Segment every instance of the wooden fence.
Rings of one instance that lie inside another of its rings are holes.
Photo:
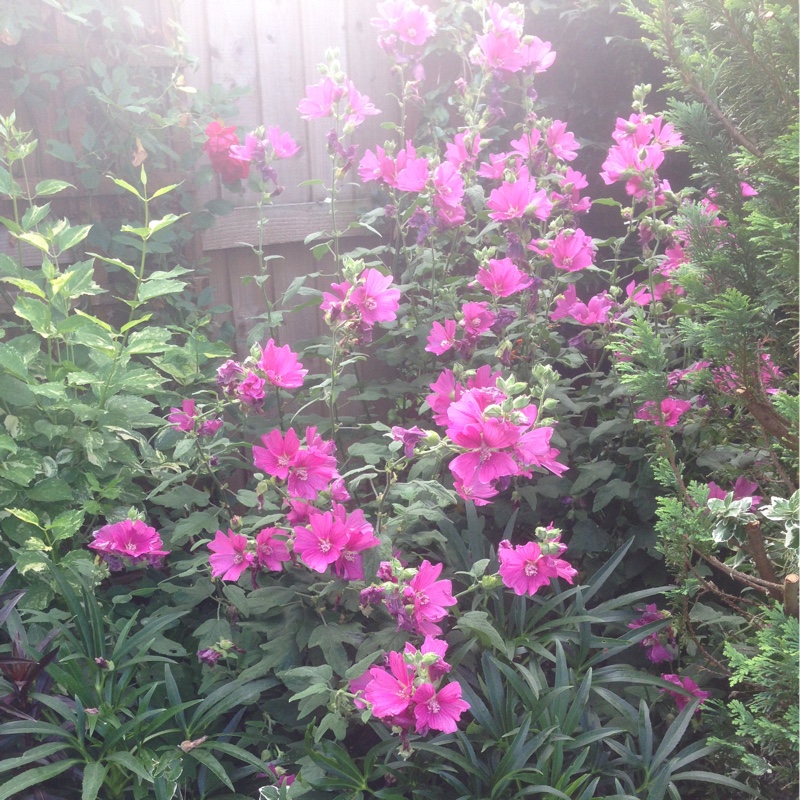
[[[375,15],[375,0],[129,0],[128,5],[141,15],[146,24],[136,32],[146,59],[149,43],[161,45],[175,40],[171,22],[176,16],[186,36],[186,51],[196,60],[197,70],[184,74],[186,84],[207,95],[237,96],[238,116],[223,121],[245,130],[274,125],[287,132],[302,146],[298,156],[276,163],[283,192],[267,210],[269,222],[264,231],[265,255],[280,257],[269,261],[268,296],[276,302],[294,277],[331,267],[331,263],[315,261],[303,239],[311,232],[330,228],[330,208],[321,185],[301,185],[314,178],[328,179],[331,170],[325,143],[331,120],[303,121],[297,109],[308,85],[321,81],[317,68],[330,48],[338,48],[340,64],[362,94],[367,94],[383,113],[367,119],[354,137],[360,153],[387,138],[380,124],[397,116],[388,58],[379,50],[370,18]],[[258,212],[254,193],[232,194],[215,177],[215,183],[195,188],[195,208],[220,197],[232,202],[236,208],[201,235],[194,249],[198,265],[206,265],[217,302],[231,305],[239,353],[246,352],[253,318],[266,311],[266,301],[254,283],[243,284],[242,278],[260,273],[260,266],[251,246],[258,242]],[[31,185],[44,178],[60,178],[79,186],[54,198],[53,211],[78,223],[92,218],[91,208],[112,208],[119,191],[108,179],[98,175],[98,184],[87,190],[72,165],[47,153],[54,140],[85,154],[90,145],[84,138],[87,120],[69,108],[58,123],[55,112],[46,102],[32,103],[8,84],[0,86],[0,115],[16,110],[20,128],[30,129],[41,144],[29,163]],[[0,57],[17,58],[27,71],[39,55],[82,46],[74,25],[44,1],[35,3],[42,18],[17,41],[13,32],[0,29]],[[323,324],[318,310],[289,315],[281,328],[282,340],[290,342],[318,335]],[[342,190],[336,222],[351,220],[370,207],[366,194],[353,184]],[[175,171],[151,176],[152,185],[178,182],[188,176]],[[0,252],[17,257],[17,241],[0,235]],[[41,253],[26,246],[22,257],[28,266],[39,265]],[[154,68],[170,71],[172,65],[153,47]],[[102,53],[110,69],[114,55]],[[3,205],[0,214],[11,213]]]
[[[239,117],[234,122],[246,129],[274,125],[291,134],[301,147],[300,154],[275,165],[284,191],[267,210],[268,224],[264,233],[265,255],[281,257],[269,262],[270,279],[266,287],[272,301],[278,300],[294,277],[330,267],[330,261],[316,262],[303,241],[308,234],[330,227],[330,208],[321,185],[301,185],[313,179],[329,179],[330,164],[325,137],[331,126],[328,119],[303,121],[297,109],[307,86],[321,81],[316,65],[324,62],[327,49],[338,48],[341,66],[361,93],[368,95],[383,114],[367,118],[354,137],[360,153],[387,138],[381,124],[396,117],[397,102],[390,95],[394,88],[387,57],[379,50],[370,18],[375,15],[375,0],[238,0],[224,4],[214,0],[184,0],[180,7],[180,21],[187,34],[189,51],[198,61],[196,87],[207,91],[214,84],[230,91],[247,90],[237,102]],[[243,284],[244,276],[259,274],[259,261],[249,246],[258,242],[258,213],[252,193],[236,198],[217,183],[210,191],[202,189],[201,202],[219,196],[234,201],[237,208],[202,235],[202,250],[209,262],[216,299],[232,306],[239,351],[245,349],[252,318],[265,311],[265,302],[253,283]],[[322,321],[318,310],[287,316],[280,334],[290,342],[320,334]],[[354,186],[347,186],[337,203],[338,221],[352,219],[370,207],[367,197]]]

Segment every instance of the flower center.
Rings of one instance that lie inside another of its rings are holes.
[[[308,470],[305,468],[297,468],[294,473],[297,479],[301,481],[308,481]]]
[[[137,546],[134,542],[130,541],[125,545],[125,549],[129,551],[135,551],[138,549]]]
[[[418,592],[416,596],[417,603],[422,606],[428,604],[429,600],[426,594],[422,592]]]
[[[526,561],[524,568],[524,573],[526,577],[533,577],[537,575],[539,571],[537,566],[534,562]]]
[[[284,454],[279,456],[277,460],[279,467],[284,468],[289,465],[290,459],[288,455]]]
[[[321,539],[319,542],[319,548],[322,553],[328,553],[332,546],[330,541],[326,539]]]
[[[574,260],[570,257],[564,257],[561,262],[563,266],[571,266]]]
[[[363,302],[363,307],[368,310],[374,310],[377,306],[377,301],[372,296],[366,296]]]
[[[347,551],[347,550],[342,553],[343,558],[347,561],[354,562],[356,557],[356,551]]]
[[[236,565],[240,564],[244,562],[244,555],[241,553],[235,553],[233,556],[233,563]]]
[[[427,704],[428,711],[432,714],[436,714],[440,712],[441,708],[440,704],[438,702],[435,698],[430,699]]]

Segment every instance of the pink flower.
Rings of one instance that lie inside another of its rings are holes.
[[[551,195],[551,199],[558,205],[565,205],[568,209],[574,213],[582,213],[589,210],[591,206],[591,201],[589,197],[580,197],[580,190],[588,187],[588,182],[584,174],[572,169],[571,167],[567,167],[565,174],[559,177],[563,193],[561,194],[554,192]]]
[[[456,339],[456,320],[445,320],[443,325],[436,321],[433,322],[432,327],[427,340],[427,345],[424,350],[440,356],[453,347]]]
[[[425,189],[429,175],[429,163],[427,158],[417,158],[415,149],[409,140],[404,148],[399,152],[396,159],[396,172],[393,180],[387,178],[387,183],[391,186],[405,192],[420,192]]]
[[[504,540],[499,543],[498,556],[500,563],[499,573],[505,586],[512,589],[518,595],[533,595],[542,587],[548,585],[551,578],[556,577],[557,573],[553,565],[548,563],[547,559],[543,557],[540,546],[535,542],[531,542],[518,546],[512,546],[508,540]]]
[[[390,180],[394,181],[395,171],[395,162],[391,157],[386,155],[385,149],[377,145],[375,153],[367,149],[359,164],[358,171],[360,177],[363,182],[378,181],[383,181],[388,183]]]
[[[289,561],[290,557],[286,543],[282,538],[276,538],[284,533],[280,528],[270,527],[262,530],[256,537],[256,550],[255,559],[259,568],[265,568],[272,571],[281,571],[283,562]]]
[[[307,97],[301,100],[298,109],[303,119],[310,120],[330,116],[336,103],[341,96],[342,90],[330,77],[326,77],[321,83],[305,87]]]
[[[446,160],[435,169],[433,179],[435,194],[435,199],[438,203],[451,207],[459,207],[464,194],[464,181],[457,167]]]
[[[741,197],[748,198],[758,196],[759,192],[749,184],[743,181],[740,183]]]
[[[531,285],[533,279],[521,271],[510,258],[502,259],[489,259],[488,268],[481,268],[477,275],[477,281],[495,297],[507,297],[520,291]]]
[[[751,369],[748,383],[750,388],[760,380],[761,385],[766,394],[776,394],[778,390],[776,384],[782,380],[785,376],[773,361],[768,353],[761,353],[760,358],[762,363]],[[712,375],[715,385],[720,391],[730,394],[739,394],[748,388],[737,372],[730,366],[712,368]],[[729,360],[734,361],[733,354]],[[757,370],[758,376],[753,373]]]
[[[345,89],[348,100],[348,105],[347,114],[345,118],[345,126],[352,129],[362,124],[365,120],[366,116],[376,115],[381,113],[370,100],[368,96],[362,94],[356,89],[351,80],[346,81]]]
[[[654,401],[647,401],[642,406],[634,415],[636,419],[647,420],[653,422],[656,426],[674,427],[677,425],[682,415],[691,408],[691,402],[669,397],[661,401],[660,405],[657,407]]]
[[[229,393],[233,392],[238,384],[240,376],[244,375],[244,371],[241,365],[233,359],[228,359],[223,365],[218,368],[216,379],[217,384],[222,387]]]
[[[198,428],[198,437],[210,437],[216,434],[224,424],[222,419],[210,418],[201,422]]]
[[[168,420],[176,430],[187,432],[192,431],[194,427],[196,414],[195,407],[195,401],[191,399],[186,399],[182,401],[182,410],[175,407],[170,408],[171,413],[168,416]]]
[[[428,675],[431,681],[436,681],[441,677],[451,671],[451,666],[444,661],[444,657],[448,647],[447,643],[443,640],[437,639],[431,635],[427,635],[424,640],[422,645],[418,651],[412,644],[407,642],[404,647],[404,654],[408,654],[413,659],[417,652],[423,655],[427,655],[432,653],[436,655],[438,659],[427,666]]]
[[[647,284],[637,285],[635,281],[631,281],[626,287],[626,295],[630,298],[632,302],[640,306],[645,306],[652,302],[654,295]],[[667,294],[673,285],[668,281],[663,280],[653,286],[656,301],[661,301]]]
[[[257,366],[264,372],[268,381],[275,386],[285,388],[297,388],[302,386],[304,377],[308,371],[302,368],[302,364],[298,360],[298,356],[286,345],[278,348],[270,337],[263,350]]]
[[[455,379],[454,373],[447,368],[429,387],[432,393],[426,396],[425,401],[434,413],[434,422],[445,427],[448,423],[447,412],[451,404],[463,394],[463,387]]]
[[[418,572],[409,582],[408,587],[411,591],[412,617],[418,632],[425,635],[429,634],[438,635],[442,633],[441,628],[435,623],[445,618],[448,614],[445,607],[455,605],[456,601],[452,594],[452,583],[448,580],[437,580],[442,570],[442,564],[433,565],[425,559],[420,566]]]
[[[479,153],[482,142],[481,135],[477,132],[465,131],[455,135],[453,143],[447,142],[445,157],[448,162],[458,169],[465,165],[473,165]],[[488,144],[487,140],[482,141]]]
[[[255,554],[247,551],[248,539],[244,535],[236,534],[230,528],[226,534],[218,530],[213,541],[208,544],[208,548],[214,553],[209,558],[212,570],[212,577],[220,577],[224,581],[237,581],[241,576],[255,561]]]
[[[261,404],[265,396],[264,390],[265,380],[261,378],[251,371],[248,371],[247,375],[239,384],[236,388],[236,393],[240,400],[247,405],[256,406]]]
[[[512,72],[518,72],[526,66],[527,61],[526,56],[522,51],[520,39],[516,32],[510,30],[503,32],[491,31],[483,35],[476,37],[477,46],[471,53],[471,61],[490,70]]]
[[[107,562],[112,571],[123,569],[125,562],[138,563],[146,561],[152,565],[158,564],[169,552],[162,549],[163,545],[161,538],[157,531],[140,520],[122,520],[122,521],[104,526],[94,532],[92,541],[87,547],[98,552],[101,558]]]
[[[385,322],[394,320],[399,306],[400,290],[392,288],[393,280],[391,275],[385,276],[375,268],[368,268],[361,273],[358,283],[353,290],[350,296],[351,302],[359,309],[362,322],[370,327],[379,322]]]
[[[506,164],[509,154],[504,153],[496,154],[489,153],[489,162],[482,162],[478,170],[478,175],[481,177],[497,180],[502,178],[505,170]]]
[[[333,503],[333,514],[344,526],[348,538],[342,549],[341,554],[333,564],[333,572],[346,580],[364,580],[364,575],[362,551],[378,546],[380,542],[374,534],[374,527],[367,522],[361,509],[357,509],[348,514],[342,505]]]
[[[526,37],[522,47],[522,53],[526,69],[535,73],[540,73],[544,72],[554,63],[556,56],[556,52],[552,50],[551,42],[543,42],[539,37],[536,36]]]
[[[577,299],[575,284],[570,284],[562,295],[557,299],[556,307],[550,315],[551,320],[556,321],[566,317],[570,317],[580,324],[588,325],[608,322],[610,309],[614,306],[613,300],[605,293],[593,296],[586,305]]]
[[[299,440],[294,430],[290,428],[284,437],[280,430],[276,429],[260,438],[265,447],[253,446],[254,465],[268,474],[286,480],[289,475],[290,466],[299,450]]]
[[[566,123],[556,119],[548,128],[546,134],[546,145],[556,157],[565,161],[573,161],[577,156],[577,151],[580,147],[571,132],[566,131]]]
[[[404,659],[402,653],[393,651],[388,654],[389,670],[375,666],[369,669],[371,680],[363,689],[364,699],[372,705],[372,713],[379,718],[392,717],[403,713],[411,703],[414,690],[414,670]]]
[[[659,663],[674,660],[677,655],[677,642],[674,629],[669,625],[664,628],[655,632],[641,640],[640,644],[645,649],[647,658],[652,663]],[[667,619],[672,616],[666,611],[658,611],[656,604],[647,604],[642,616],[628,624],[628,629],[636,629],[663,619]]]
[[[514,453],[522,466],[535,466],[546,469],[559,476],[567,471],[568,467],[555,460],[560,451],[550,446],[550,441],[554,431],[552,427],[544,426],[526,432],[520,436],[514,447]]]
[[[472,501],[477,506],[490,505],[491,499],[498,495],[498,490],[492,485],[474,479],[467,483],[456,477],[454,484],[454,488],[461,498]]]
[[[674,684],[685,691],[678,692],[668,689],[659,689],[660,693],[666,693],[673,697],[677,705],[679,711],[683,710],[690,701],[686,694],[687,693],[701,699],[701,701],[694,713],[699,713],[700,708],[705,700],[711,697],[711,693],[700,689],[698,685],[689,677],[682,678],[678,675],[674,674],[662,674],[662,679]]]
[[[423,683],[415,692],[413,696],[416,725],[416,732],[424,735],[431,729],[447,733],[455,732],[462,712],[469,710],[469,704],[461,699],[461,685],[453,681],[437,691],[431,683]]]
[[[486,206],[491,209],[490,217],[496,221],[501,221],[524,217],[530,214],[541,220],[546,220],[552,210],[552,204],[547,197],[547,193],[543,190],[536,191],[536,181],[527,176],[527,171],[523,170],[518,178],[514,183],[504,182],[500,187],[492,190]]]
[[[489,330],[494,323],[496,318],[493,312],[489,310],[487,302],[467,302],[462,307],[463,318],[461,323],[465,329],[467,335],[475,337],[480,335]]]
[[[427,432],[416,426],[406,429],[399,426],[394,426],[391,430],[391,437],[393,441],[402,442],[404,446],[404,454],[407,459],[413,457],[416,444],[427,437]]]
[[[729,492],[733,491],[733,500],[739,500],[750,497],[752,510],[760,505],[763,497],[755,494],[758,489],[758,485],[741,475],[735,482],[732,489],[726,492],[713,481],[709,482],[708,486],[709,490],[708,498],[724,500]]]
[[[292,157],[299,151],[300,147],[287,132],[281,132],[278,126],[271,126],[266,131],[265,138],[272,146],[276,158],[281,159]]]
[[[319,493],[327,488],[333,479],[340,477],[336,469],[336,461],[334,457],[317,451],[305,450],[299,450],[290,462],[287,489],[291,496],[312,500],[316,499]]]
[[[514,149],[511,153],[517,154],[527,159],[537,151],[539,143],[541,139],[541,131],[537,129],[533,129],[529,134],[523,134],[518,140],[511,140],[510,144]]]
[[[348,540],[348,535],[344,525],[330,511],[322,513],[310,511],[309,527],[295,527],[294,550],[305,564],[313,570],[321,573],[325,571],[327,567],[339,558]]]
[[[570,233],[560,231],[554,240],[550,242],[544,251],[539,251],[550,256],[555,267],[571,272],[579,271],[593,265],[593,260],[595,249],[592,239],[579,228]]]
[[[518,474],[520,469],[508,450],[520,439],[520,428],[497,418],[482,419],[477,423],[462,425],[458,422],[458,415],[464,407],[474,402],[474,396],[470,393],[449,408],[448,415],[451,424],[447,431],[453,443],[469,450],[455,457],[450,464],[450,471],[465,484],[470,485],[474,483],[489,484],[500,478]]]
[[[376,9],[380,17],[371,19],[371,24],[384,34],[394,34],[402,41],[418,47],[424,44],[436,31],[435,18],[426,5],[420,7],[410,0],[386,0],[377,5]],[[379,37],[384,40],[389,37]]]
[[[667,376],[667,385],[669,389],[673,389],[681,381],[689,376],[694,375],[710,367],[710,362],[706,361],[699,361],[694,363],[685,369],[672,370]]]

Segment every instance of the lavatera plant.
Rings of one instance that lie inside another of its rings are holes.
[[[153,309],[167,297],[185,291],[188,269],[178,266],[154,271],[150,259],[150,246],[179,221],[180,215],[169,213],[155,220],[151,216],[156,200],[176,188],[172,185],[148,192],[146,171],[140,170],[141,190],[120,179],[112,179],[118,188],[139,200],[144,218],[142,225],[124,225],[121,231],[139,257],[134,264],[82,250],[91,225],[52,219],[49,198],[71,188],[64,181],[48,180],[29,186],[25,164],[38,142],[17,128],[13,115],[0,121],[0,191],[8,200],[13,215],[0,221],[16,245],[16,258],[0,254],[0,289],[4,310],[0,332],[0,431],[0,520],[3,560],[14,563],[30,583],[26,603],[43,607],[53,595],[53,584],[45,565],[46,558],[91,572],[84,532],[127,517],[130,507],[139,507],[146,493],[146,466],[160,461],[147,436],[162,423],[154,411],[164,403],[176,381],[188,385],[199,378],[212,357],[228,353],[224,345],[209,343],[202,330],[160,326]],[[97,283],[97,262],[101,260],[125,294],[105,301],[108,291]],[[30,251],[40,254],[40,265],[28,267]],[[186,366],[187,344],[193,361]]]

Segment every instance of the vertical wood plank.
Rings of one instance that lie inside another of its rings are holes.
[[[195,60],[194,69],[186,72],[186,84],[208,94],[213,82],[206,10],[206,0],[184,0],[179,4],[180,16],[179,20],[186,37],[185,52]],[[194,193],[196,208],[202,208],[207,202],[221,197],[221,186],[217,180],[196,186]],[[206,163],[201,158],[200,164]]]
[[[309,187],[300,187],[299,184],[311,178],[308,159],[309,145],[307,138],[307,127],[297,111],[297,107],[305,92],[305,75],[300,66],[302,62],[302,37],[300,5],[296,0],[258,0],[255,5],[255,21],[260,100],[263,117],[259,122],[267,127],[275,125],[292,136],[301,147],[301,151],[290,159],[280,161],[275,165],[279,182],[286,190],[276,199],[282,203],[310,202],[311,194]]]
[[[246,94],[236,101],[239,113],[237,120],[225,120],[226,124],[237,124],[250,131],[261,117],[261,111],[257,88],[258,78],[253,3],[249,0],[225,4],[207,0],[206,7],[207,33],[212,81],[226,90],[245,90]],[[246,204],[254,202],[253,194],[247,194],[239,204]],[[222,197],[230,196],[223,190]]]
[[[339,47],[342,69],[348,70],[345,25],[346,17],[344,0],[300,0],[301,11],[303,67],[306,85],[319,83],[321,79],[316,66],[325,61],[325,52],[328,48]],[[323,179],[328,186],[331,180],[331,168],[326,146],[326,136],[331,127],[331,120],[326,118],[307,122],[308,138],[308,160],[310,173],[313,178]],[[321,186],[316,186],[312,188],[312,199],[319,200],[325,199],[326,193]]]
[[[383,145],[388,133],[381,126],[386,121],[399,121],[399,112],[397,100],[392,95],[398,92],[397,82],[391,75],[389,58],[377,45],[377,32],[369,20],[376,15],[374,0],[351,0],[347,3],[346,40],[349,73],[358,91],[369,96],[370,100],[382,113],[367,117],[355,133],[354,140],[358,148],[359,160],[367,148],[374,150],[376,145]],[[359,187],[353,187],[354,196],[360,196]]]

